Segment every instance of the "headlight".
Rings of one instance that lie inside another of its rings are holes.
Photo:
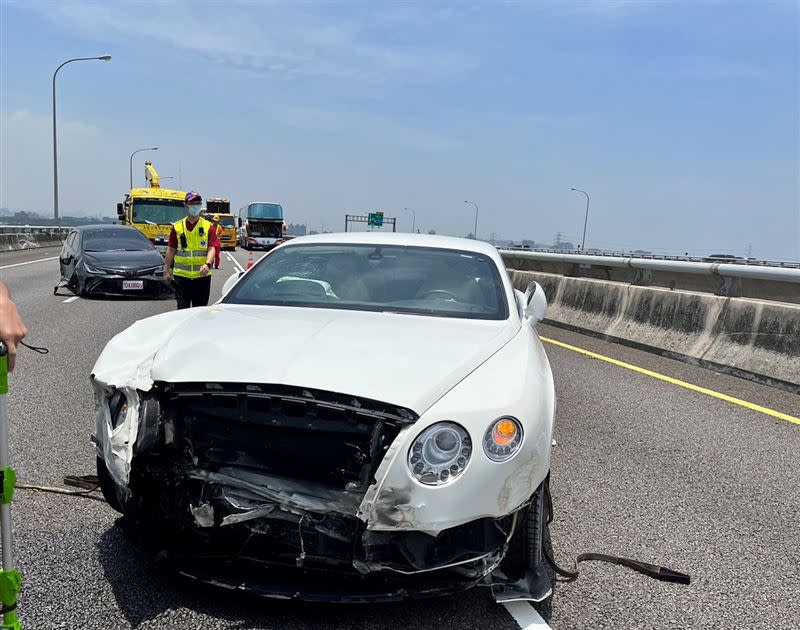
[[[496,462],[508,461],[519,449],[521,445],[523,436],[522,426],[516,418],[508,417],[502,417],[492,422],[485,434],[483,444],[486,455],[492,460]]]
[[[91,274],[104,274],[108,273],[106,270],[99,268],[90,265],[84,261],[83,264],[86,271]]]
[[[428,485],[442,485],[449,482],[458,476],[464,471],[471,455],[472,449],[471,439],[464,428],[452,422],[441,422],[433,425],[424,430],[414,441],[408,455],[408,465],[413,475],[422,483]]]

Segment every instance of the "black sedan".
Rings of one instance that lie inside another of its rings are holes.
[[[90,225],[76,228],[70,232],[64,242],[60,256],[61,281],[55,290],[64,285],[79,296],[102,295],[164,296],[172,291],[162,282],[164,260],[149,240],[138,230],[133,227],[118,225]]]

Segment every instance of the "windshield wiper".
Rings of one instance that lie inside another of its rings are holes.
[[[144,223],[151,225],[157,226],[158,224],[152,221],[145,219],[144,218]]]

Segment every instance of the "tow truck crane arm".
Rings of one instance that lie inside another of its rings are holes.
[[[150,161],[145,161],[145,177],[148,183],[148,187],[153,188],[160,188],[159,176],[157,172]]]

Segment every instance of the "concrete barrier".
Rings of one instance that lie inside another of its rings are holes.
[[[0,226],[0,251],[8,251],[44,247],[60,246],[71,228],[65,227],[42,227]]]
[[[652,287],[645,287],[598,279],[569,277],[548,273],[509,269],[515,287],[522,291],[532,279],[542,285],[549,302],[547,323],[584,332],[681,360],[760,381],[800,393],[800,305],[774,301],[720,296],[708,293]]]
[[[747,297],[800,304],[800,263],[785,262],[751,261],[733,263],[727,262],[708,262],[712,259],[661,259],[592,254],[561,253],[541,251],[500,250],[507,267],[512,269],[550,273],[571,277],[592,278],[642,286],[659,286],[667,288],[711,293],[728,297]]]

